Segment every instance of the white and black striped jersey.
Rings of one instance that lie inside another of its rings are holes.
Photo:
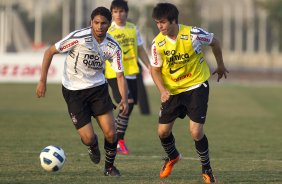
[[[99,44],[93,36],[91,27],[78,30],[71,33],[61,40],[55,44],[56,49],[61,53],[68,52],[65,60],[63,76],[62,83],[64,87],[70,90],[78,90],[90,88],[104,84],[106,81],[105,77],[103,73],[105,66],[105,61],[109,60],[113,69],[117,72],[123,72],[122,60],[122,56],[121,49],[117,41],[113,40],[115,39],[108,34],[107,34],[102,43]]]

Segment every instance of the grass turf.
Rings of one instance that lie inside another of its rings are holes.
[[[103,176],[104,157],[99,165],[92,164],[88,156],[86,147],[81,142],[68,116],[66,106],[61,93],[61,86],[56,84],[48,84],[47,96],[42,100],[35,97],[35,84],[0,84],[0,156],[0,183],[18,184],[63,183],[74,184],[78,183],[89,184],[97,183],[142,184],[171,184],[202,183],[200,172],[201,168],[195,151],[194,144],[188,132],[188,119],[176,121],[173,131],[176,139],[177,147],[184,157],[175,167],[170,177],[163,180],[159,179],[159,171],[163,163],[161,159],[164,154],[156,132],[159,107],[159,94],[154,86],[148,87],[152,115],[145,116],[141,115],[137,106],[133,112],[126,136],[126,141],[131,152],[130,156],[117,155],[116,164],[123,176],[119,178],[112,178]],[[282,183],[282,125],[281,109],[282,101],[282,87],[278,85],[257,86],[253,85],[230,84],[224,83],[220,85],[211,82],[210,98],[207,122],[205,126],[205,131],[209,140],[211,161],[218,183]],[[45,172],[41,167],[39,161],[40,151],[46,146],[51,144],[59,145],[63,148],[67,156],[67,160],[62,170],[55,173]],[[103,154],[103,137],[94,119],[93,121],[94,129],[99,134],[100,148]]]

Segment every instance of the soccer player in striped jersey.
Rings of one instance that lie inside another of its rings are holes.
[[[128,12],[129,10],[128,6],[127,1],[121,0],[112,1],[110,9],[112,13],[113,21],[110,28],[109,27],[108,33],[116,39],[119,43],[121,47],[123,60],[124,72],[128,87],[128,99],[129,109],[127,114],[122,114],[120,110],[115,120],[117,126],[118,148],[118,153],[126,155],[130,153],[125,143],[125,139],[124,139],[128,124],[131,113],[135,104],[137,104],[137,75],[140,71],[138,65],[138,57],[140,57],[142,62],[149,68],[150,66],[150,62],[145,50],[143,47],[143,41],[140,34],[138,27],[132,23],[127,21]],[[119,103],[121,99],[119,92],[116,87],[117,85],[117,79],[116,74],[107,61],[106,63],[105,75],[112,90],[115,101]]]
[[[62,82],[62,92],[67,105],[70,117],[82,141],[88,148],[88,152],[91,160],[97,165],[100,161],[100,153],[97,134],[95,134],[91,121],[92,116],[95,118],[101,129],[104,134],[105,166],[104,175],[109,176],[120,176],[119,170],[114,166],[114,162],[116,155],[117,140],[113,112],[114,106],[109,95],[108,88],[104,74],[105,62],[106,60],[110,61],[113,69],[116,73],[117,77],[118,88],[121,95],[119,106],[121,114],[127,114],[128,109],[127,96],[127,90],[126,81],[123,74],[122,58],[120,46],[107,32],[112,18],[110,10],[104,7],[98,7],[91,13],[91,26],[83,29],[77,30],[71,33],[64,38],[48,48],[45,52],[42,64],[41,76],[36,89],[36,93],[38,97],[44,97],[46,92],[46,87],[48,70],[54,55],[60,53],[67,53],[65,61]]]
[[[153,59],[151,62],[151,75],[160,93],[161,106],[159,116],[158,136],[165,151],[168,157],[165,159],[165,163],[160,172],[160,178],[164,178],[169,176],[175,163],[181,159],[181,155],[178,151],[175,145],[175,140],[172,131],[173,126],[175,121],[178,117],[183,119],[186,115],[190,118],[189,125],[190,133],[195,143],[195,147],[199,156],[202,167],[202,175],[205,183],[215,183],[216,180],[213,174],[210,162],[208,139],[203,129],[207,114],[209,90],[209,85],[208,80],[210,76],[210,71],[201,49],[202,45],[210,46],[217,62],[217,67],[213,73],[218,75],[217,81],[226,76],[228,72],[224,65],[221,48],[218,40],[210,33],[200,28],[178,24],[178,10],[175,5],[168,3],[159,3],[154,7],[152,16],[160,32],[153,40],[151,50]]]

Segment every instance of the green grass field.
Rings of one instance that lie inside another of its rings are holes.
[[[0,184],[52,184],[56,183],[75,184],[110,184],[114,183],[123,184],[186,184],[202,183],[200,172],[200,165],[195,151],[194,144],[188,132],[188,119],[182,120],[178,119],[174,127],[174,133],[178,149],[184,157],[175,167],[170,177],[164,180],[159,179],[158,175],[163,162],[161,158],[165,156],[156,133],[159,104],[159,94],[154,86],[148,88],[152,113],[149,117],[140,115],[138,107],[134,111],[126,137],[127,143],[131,151],[131,155],[127,156],[118,155],[116,163],[122,174],[121,178],[112,178],[103,176],[104,157],[99,165],[92,164],[88,156],[86,148],[81,142],[68,116],[66,106],[61,93],[61,85],[48,84],[47,96],[41,100],[35,97],[35,84],[0,84]],[[251,183],[282,183],[282,87],[278,85],[269,85],[262,87],[251,85],[230,84],[226,83],[220,84],[212,82],[211,86],[208,116],[205,131],[209,139],[211,160],[218,183]],[[42,148],[51,144],[56,144],[63,148],[67,156],[67,160],[62,170],[56,173],[45,172],[41,167],[39,161],[39,154]],[[99,136],[100,147],[103,154],[103,140],[100,129],[96,126],[96,121],[92,121]]]

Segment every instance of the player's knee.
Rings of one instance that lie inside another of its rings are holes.
[[[159,129],[158,130],[158,136],[163,139],[163,138],[167,138],[171,133],[171,131],[166,131]]]
[[[113,143],[116,139],[116,133],[113,131],[109,131],[111,132],[108,132],[104,134],[105,138],[108,142]]]
[[[197,130],[190,130],[191,138],[192,136],[193,140],[199,141],[200,140],[201,140],[204,135],[205,134],[201,131]]]
[[[85,144],[87,146],[89,146],[93,144],[95,138],[94,134],[92,135],[87,135],[81,136],[81,139],[84,145]]]

